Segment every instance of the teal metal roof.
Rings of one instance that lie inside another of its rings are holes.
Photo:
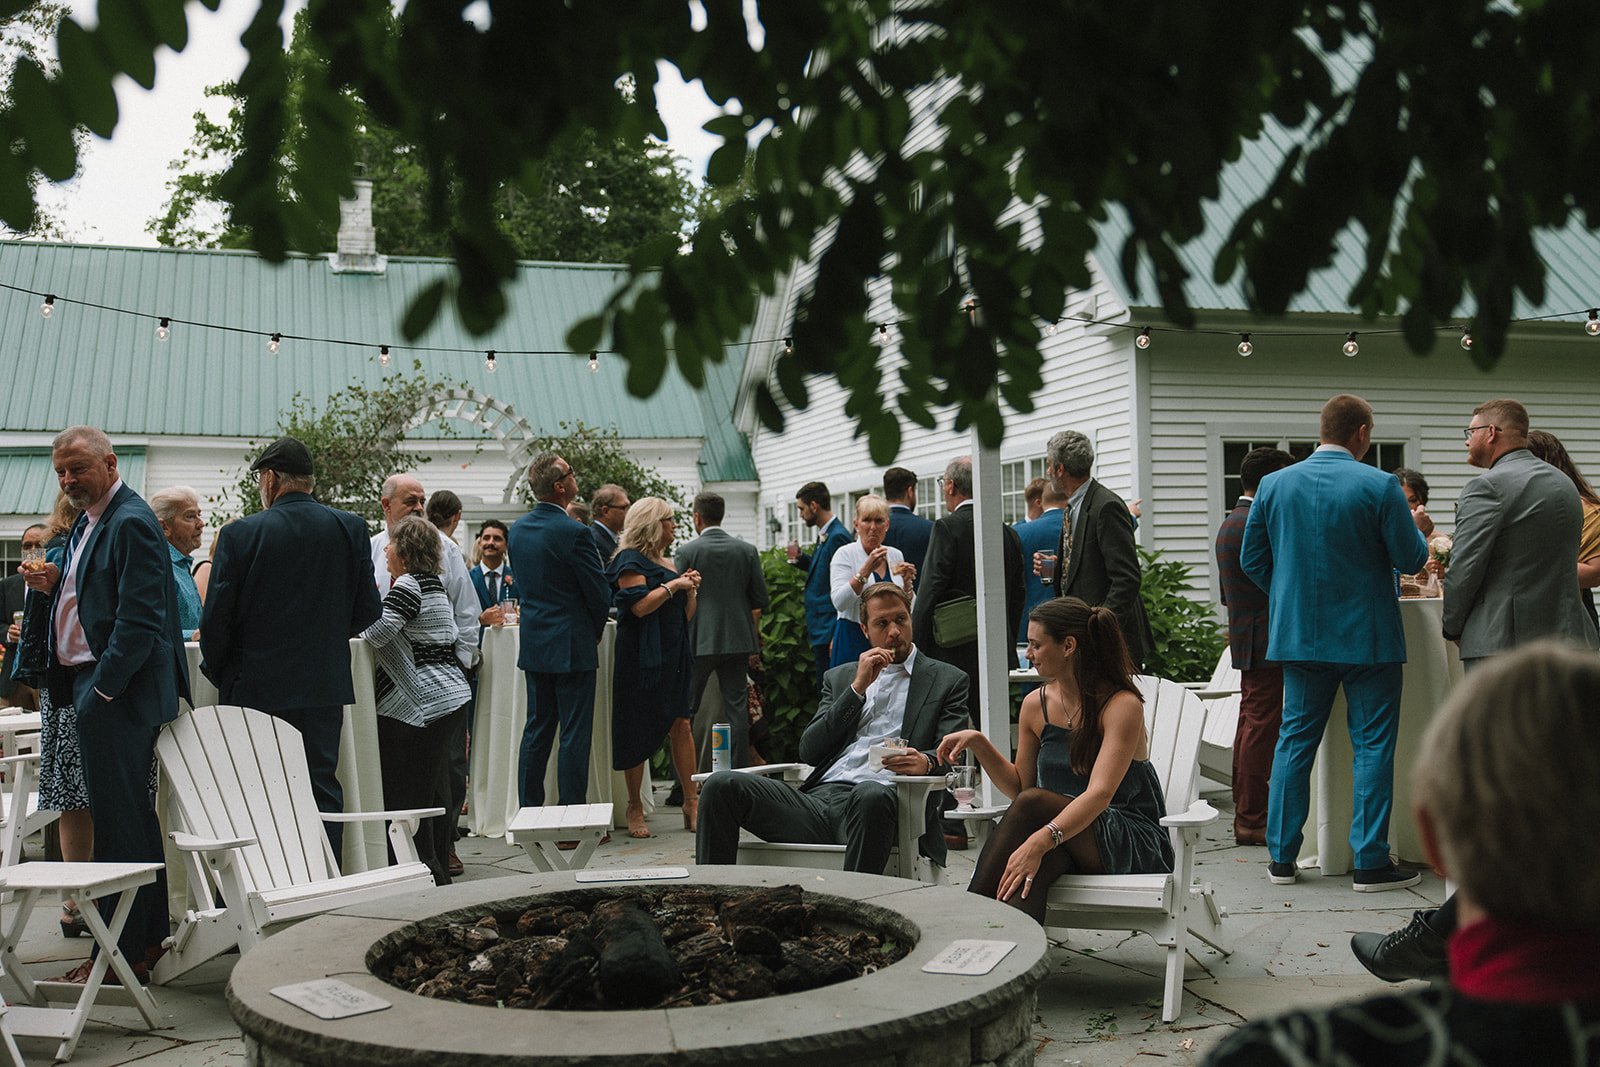
[[[1222,170],[1219,198],[1204,205],[1205,231],[1178,250],[1178,258],[1190,275],[1183,288],[1191,307],[1197,310],[1244,310],[1247,306],[1239,269],[1225,286],[1213,281],[1213,265],[1235,219],[1266,191],[1290,150],[1304,140],[1302,129],[1288,129],[1268,118],[1260,138],[1242,143],[1240,158]],[[1593,307],[1600,292],[1600,238],[1575,218],[1561,231],[1538,231],[1533,240],[1547,268],[1544,302],[1535,305],[1517,293],[1513,317],[1557,314]],[[1331,265],[1309,276],[1305,290],[1290,301],[1289,312],[1352,312],[1350,295],[1365,266],[1365,231],[1353,224],[1339,235]],[[1113,209],[1107,222],[1099,224],[1096,254],[1115,287],[1132,307],[1158,306],[1158,291],[1148,261],[1140,264],[1137,294],[1126,293],[1119,265],[1121,249],[1132,228],[1123,212]],[[1355,85],[1366,55],[1351,48],[1323,56],[1336,85]],[[1464,303],[1457,311],[1463,317],[1471,316],[1472,305]]]
[[[0,448],[0,515],[48,515],[53,508],[57,497],[58,487],[49,448]],[[113,441],[120,477],[142,495],[145,491],[145,451],[143,447],[120,445]]]
[[[276,266],[249,252],[140,248],[35,242],[4,242],[0,244],[0,283],[63,297],[48,320],[39,315],[39,298],[0,289],[0,371],[11,388],[0,396],[0,429],[53,432],[73,423],[97,424],[113,434],[269,437],[296,392],[320,399],[353,382],[376,387],[382,376],[376,345],[400,342],[398,324],[413,295],[451,271],[449,260],[390,256],[385,274],[333,273],[325,257],[296,257]],[[511,406],[539,432],[554,431],[560,421],[615,427],[623,438],[705,438],[702,478],[711,482],[755,477],[748,445],[731,425],[732,399],[747,350],[730,345],[728,361],[707,367],[707,390],[698,394],[673,367],[655,395],[644,401],[626,393],[622,360],[601,358],[598,373],[590,374],[585,356],[500,356],[494,375],[485,370],[484,350],[561,350],[570,324],[598,310],[625,274],[615,265],[521,263],[507,293],[508,313],[492,333],[475,338],[462,328],[448,309],[417,345],[469,349],[470,353],[417,352],[428,376],[467,383]],[[246,334],[173,325],[169,340],[158,341],[153,319],[68,303],[66,299],[234,328]],[[356,340],[372,345],[362,348],[288,339],[288,335]],[[278,354],[269,355],[262,334],[286,334]],[[396,349],[393,369],[409,368],[414,354]]]

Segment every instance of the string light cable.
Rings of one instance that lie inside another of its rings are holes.
[[[570,349],[485,349],[434,345],[396,345],[342,337],[327,337],[260,329],[145,312],[0,282],[0,289],[42,300],[38,310],[43,319],[51,319],[59,306],[68,305],[156,322],[156,338],[165,342],[175,326],[264,339],[269,352],[276,353],[285,341],[378,351],[381,366],[390,366],[393,353],[456,355],[484,355],[485,370],[493,374],[500,356],[581,356]],[[1351,358],[1359,353],[1358,335],[1402,335],[1403,327],[1360,331],[1278,330],[1242,332],[1220,327],[1190,327],[1162,326],[1077,315],[1045,320],[1042,333],[1053,337],[1062,325],[1074,324],[1132,331],[1137,349],[1152,349],[1156,334],[1227,337],[1238,337],[1237,350],[1242,357],[1254,354],[1255,338],[1324,338],[1343,334],[1342,352]],[[1508,325],[1558,320],[1578,320],[1587,336],[1600,338],[1600,306],[1574,310],[1509,319]],[[793,334],[725,342],[724,349],[780,345],[782,354],[792,356],[795,349]],[[890,327],[902,327],[906,320],[882,320],[866,324],[881,343],[888,343]],[[1461,330],[1460,347],[1470,352],[1474,344],[1470,322],[1442,327]],[[973,322],[979,309],[976,299],[969,296],[960,303],[958,312]],[[586,366],[598,374],[600,354],[621,355],[617,350],[591,349]]]

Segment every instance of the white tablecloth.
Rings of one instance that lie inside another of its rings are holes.
[[[351,640],[351,670],[356,703],[345,707],[337,775],[343,787],[346,812],[384,810],[382,780],[378,749],[373,657],[369,645],[359,637]],[[350,874],[387,866],[385,827],[383,823],[345,824],[341,862],[342,873]],[[191,642],[186,647],[193,706],[202,707],[221,703],[219,692],[201,672],[199,644]],[[169,877],[183,878],[182,855],[167,841],[167,858]],[[157,807],[164,819],[167,808],[164,781]],[[191,709],[180,701],[180,714]]]
[[[1407,650],[1394,769],[1394,796],[1389,837],[1391,850],[1407,861],[1425,860],[1412,808],[1411,781],[1420,743],[1433,717],[1463,675],[1458,647],[1442,637],[1442,599],[1401,600],[1400,605]],[[1307,822],[1308,830],[1300,853],[1301,864],[1319,866],[1324,876],[1347,874],[1354,865],[1349,836],[1353,797],[1353,751],[1349,739],[1345,698],[1340,688],[1314,765],[1311,810]]]
[[[469,831],[481,837],[504,837],[508,823],[519,808],[517,766],[527,714],[526,678],[517,665],[520,643],[520,626],[487,627],[481,645],[483,658],[478,677],[475,714],[472,727],[469,778]],[[626,786],[622,772],[612,770],[612,698],[616,622],[608,622],[599,647],[587,802],[613,804],[613,828],[625,825]],[[546,804],[558,804],[556,763],[560,740],[552,749],[545,776]],[[648,766],[642,791],[647,812],[651,807]]]

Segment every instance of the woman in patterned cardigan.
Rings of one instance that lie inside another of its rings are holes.
[[[420,516],[408,516],[393,526],[385,552],[392,585],[383,602],[383,615],[363,634],[375,651],[379,749],[385,809],[393,810],[442,806],[448,808],[448,780],[443,772],[448,755],[449,715],[470,700],[470,688],[453,650],[457,635],[451,603],[440,579],[441,547],[437,530]],[[438,854],[426,823],[414,836],[419,858],[430,868],[438,885],[450,884],[445,857]]]

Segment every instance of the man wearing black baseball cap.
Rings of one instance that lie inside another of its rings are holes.
[[[348,639],[361,633],[381,615],[364,520],[354,514],[329,508],[312,498],[315,482],[312,454],[300,440],[285,436],[269,444],[251,464],[264,510],[223,527],[219,532],[214,568],[201,622],[202,672],[218,686],[223,704],[252,707],[286,721],[302,733],[316,802],[323,812],[343,812],[343,793],[336,776],[344,706],[354,702]],[[336,824],[326,825],[336,859],[341,853],[342,837]]]

